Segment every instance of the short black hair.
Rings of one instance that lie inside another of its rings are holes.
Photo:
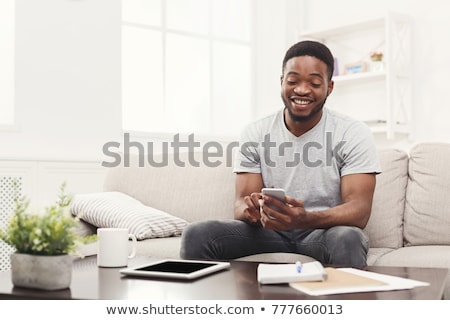
[[[334,59],[332,54],[329,48],[322,43],[316,41],[307,40],[301,41],[291,46],[287,51],[283,60],[282,69],[282,74],[284,74],[284,71],[287,61],[294,57],[305,56],[311,56],[316,58],[324,62],[327,66],[329,80],[331,80],[334,70]]]

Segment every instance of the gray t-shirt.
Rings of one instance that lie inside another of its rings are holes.
[[[283,188],[289,196],[303,200],[305,205],[305,209],[314,211],[327,209],[342,203],[340,188],[341,176],[358,173],[381,173],[380,166],[372,133],[366,124],[324,108],[322,118],[316,126],[299,137],[294,136],[286,127],[283,114],[283,110],[248,125],[242,133],[239,150],[236,155],[234,173],[261,173],[265,187]]]

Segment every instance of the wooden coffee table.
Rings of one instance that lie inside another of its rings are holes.
[[[129,299],[210,300],[257,300],[264,299],[269,300],[330,299],[336,300],[359,299],[373,300],[380,299],[418,299],[423,300],[442,299],[447,269],[434,268],[382,267],[368,267],[367,270],[385,274],[409,278],[430,283],[430,286],[420,287],[409,290],[344,294],[314,297],[310,296],[291,288],[287,285],[259,285],[256,278],[256,270],[258,263],[237,261],[231,262],[231,268],[194,281],[181,281],[137,278],[122,276],[119,272],[120,268],[98,268],[96,262],[96,256],[92,256],[75,261],[74,265],[72,283],[70,289],[58,291],[45,291],[17,288],[12,285],[10,272],[0,272],[0,299],[108,299],[112,300]],[[138,257],[130,261],[130,266],[144,263],[156,259],[152,258]]]

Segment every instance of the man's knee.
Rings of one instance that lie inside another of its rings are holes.
[[[362,230],[356,227],[339,226],[339,227],[330,228],[327,233],[327,245],[330,251],[332,263],[337,264],[346,264],[358,266],[365,266],[368,248],[368,240]]]
[[[182,242],[188,242],[192,241],[196,238],[198,239],[199,234],[202,234],[202,232],[204,228],[204,222],[199,222],[197,223],[191,223],[186,226],[183,231],[181,236]]]
[[[339,243],[343,245],[348,245],[352,246],[353,245],[360,244],[367,247],[367,238],[361,229],[356,227],[344,226],[338,226],[329,229],[327,233],[328,239],[330,242],[334,242]]]
[[[208,221],[195,222],[188,225],[183,231],[181,241],[180,256],[184,259],[217,259],[217,245],[218,241],[217,240],[225,237],[230,233],[230,229],[238,222],[233,220],[229,221],[225,221],[212,220]]]
[[[184,259],[202,259],[202,253],[204,250],[203,245],[207,239],[208,231],[210,222],[206,221],[198,222],[192,223],[185,227],[182,233],[181,240],[180,257]]]

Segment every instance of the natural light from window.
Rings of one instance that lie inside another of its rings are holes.
[[[14,0],[2,0],[0,3],[0,89],[0,127],[10,126],[14,125],[14,46]]]
[[[122,46],[122,93],[123,125],[124,131],[137,131],[157,133],[194,133],[224,135],[236,135],[249,120],[252,106],[251,61],[252,0],[129,0],[123,1]]]

